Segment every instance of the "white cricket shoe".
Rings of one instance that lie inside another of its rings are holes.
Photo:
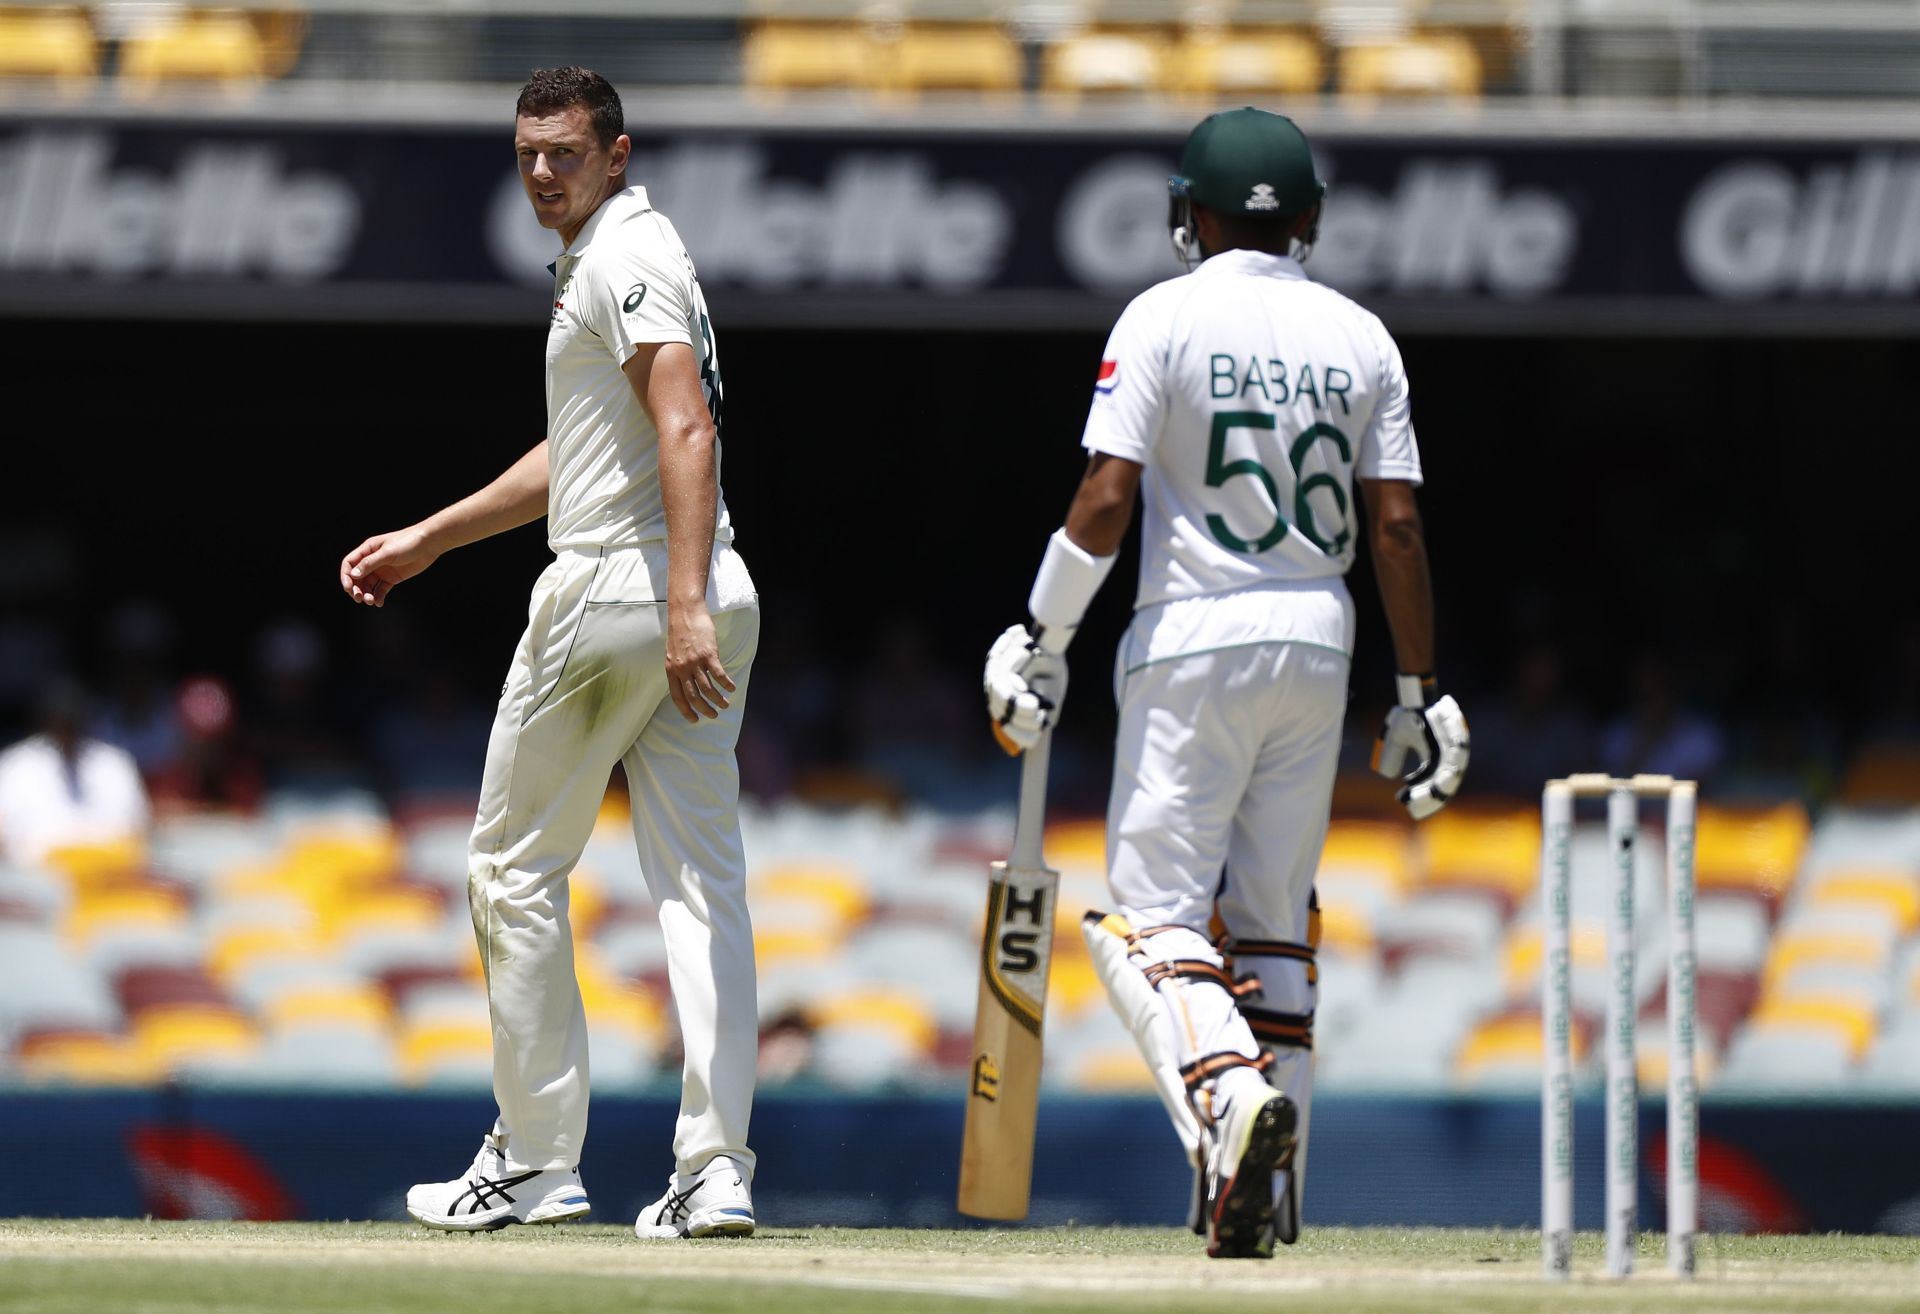
[[[1291,1165],[1296,1143],[1297,1112],[1292,1101],[1280,1091],[1264,1085],[1235,1095],[1218,1127],[1214,1161],[1208,1253],[1211,1258],[1268,1258],[1272,1254],[1274,1217],[1273,1174]]]
[[[695,1178],[689,1181],[676,1172],[670,1179],[666,1194],[640,1212],[633,1229],[639,1238],[654,1239],[752,1236],[756,1226],[747,1173],[728,1156],[715,1156]]]
[[[415,1184],[407,1194],[407,1211],[414,1219],[432,1228],[467,1231],[490,1230],[513,1224],[546,1224],[582,1217],[590,1211],[589,1201],[577,1169],[510,1171],[505,1162],[503,1136],[488,1134],[467,1173],[447,1182]]]

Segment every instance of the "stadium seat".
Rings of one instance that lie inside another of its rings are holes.
[[[479,984],[440,981],[410,989],[397,1002],[400,1019],[395,1042],[403,1080],[414,1085],[441,1083],[476,1085],[492,1081],[492,1033],[490,1009],[484,989]]]
[[[220,1004],[188,1002],[156,1005],[139,1011],[130,1021],[129,1033],[136,1048],[147,1062],[165,1072],[205,1058],[245,1058],[257,1050],[260,1041],[254,1025],[239,1011]]]
[[[1699,970],[1755,974],[1762,968],[1770,942],[1771,929],[1765,908],[1754,901],[1741,897],[1703,893],[1697,897],[1695,907],[1695,950]]]
[[[1382,913],[1376,933],[1381,949],[1390,960],[1412,953],[1444,954],[1477,961],[1491,961],[1502,940],[1506,910],[1496,899],[1464,890],[1441,889],[1420,894]]]
[[[52,929],[12,923],[0,923],[0,1040],[41,1031],[87,1031],[118,1032],[124,1012],[104,976],[85,966]]]
[[[1203,98],[1248,98],[1318,95],[1325,75],[1319,44],[1311,35],[1292,29],[1232,28],[1209,27],[1190,30],[1170,56],[1169,88],[1182,95]]]
[[[1763,1092],[1800,1088],[1831,1088],[1844,1085],[1851,1077],[1853,1048],[1844,1031],[1836,1028],[1750,1027],[1737,1034],[1715,1076],[1715,1090]]]
[[[1890,1086],[1909,1092],[1920,1090],[1920,1010],[1908,1013],[1880,1034],[1860,1067],[1858,1075],[1863,1083],[1878,1086]]]
[[[1732,809],[1701,805],[1696,819],[1696,882],[1699,890],[1740,890],[1764,899],[1776,907],[1789,892],[1807,846],[1809,826],[1805,811],[1795,802],[1766,808]]]
[[[1488,1089],[1538,1085],[1542,1078],[1546,1040],[1540,1015],[1530,1011],[1517,1011],[1490,1018],[1476,1025],[1460,1046],[1453,1060],[1451,1076],[1454,1085],[1470,1089]],[[1590,1042],[1586,1029],[1576,1024],[1572,1032],[1573,1061],[1577,1065],[1584,1061]]]
[[[1481,809],[1456,806],[1430,818],[1415,830],[1416,849],[1426,888],[1449,887],[1486,890],[1502,897],[1510,907],[1524,901],[1538,885],[1541,844],[1539,816],[1536,809]]]
[[[258,1016],[273,1031],[325,1027],[384,1030],[392,1020],[391,1003],[383,990],[363,981],[350,983],[337,980],[311,983],[279,992],[259,1010]]]
[[[1876,1033],[1876,1017],[1873,1009],[1862,1001],[1844,996],[1806,996],[1793,998],[1765,997],[1756,1008],[1743,1035],[1788,1032],[1835,1037],[1842,1043],[1848,1062],[1856,1061],[1865,1054]]]
[[[158,1080],[165,1071],[125,1035],[110,1031],[81,1029],[54,1029],[28,1035],[18,1042],[13,1055],[13,1068],[28,1082],[82,1085],[147,1085]]]
[[[78,894],[104,886],[123,883],[144,876],[148,860],[145,845],[135,837],[114,841],[64,846],[45,854],[44,865],[63,875]]]
[[[1764,980],[1768,988],[1803,964],[1818,962],[1871,967],[1884,971],[1890,964],[1896,939],[1894,928],[1875,910],[1861,910],[1845,905],[1830,905],[1797,913],[1776,931],[1764,970]]]
[[[1920,873],[1886,869],[1834,868],[1815,876],[1809,875],[1802,883],[1807,906],[1818,908],[1851,906],[1873,908],[1901,935],[1911,934],[1920,924]]]
[[[814,1027],[814,1074],[832,1085],[843,1087],[868,1086],[906,1079],[924,1071],[938,1031],[933,1013],[921,999],[907,992],[867,987],[818,999],[808,1011]]]
[[[1480,60],[1472,44],[1459,36],[1447,34],[1422,34],[1395,41],[1349,45],[1340,51],[1336,87],[1341,94],[1358,98],[1399,97],[1424,97],[1470,99],[1478,96],[1483,82]]]
[[[247,817],[222,813],[196,813],[158,818],[150,840],[149,862],[156,873],[194,887],[206,885],[222,872],[238,867],[263,865],[270,860],[279,843],[269,827]]]
[[[989,94],[1012,94],[1022,90],[1025,75],[1024,56],[1017,42],[992,24],[954,23],[930,23],[908,26],[893,43],[892,58],[885,60],[881,90],[891,95],[959,92]]]
[[[742,42],[742,76],[745,87],[758,92],[860,88],[872,86],[888,52],[862,23],[768,19],[749,27]]]
[[[93,82],[100,61],[95,35],[85,15],[76,7],[14,8],[0,9],[0,78],[47,78],[69,89],[84,88]]]
[[[847,944],[845,957],[856,978],[878,985],[925,992],[935,1003],[936,1022],[942,1027],[971,1026],[980,958],[980,938],[963,927],[908,923],[878,923],[860,929]],[[1066,953],[1056,949],[1055,976],[1051,983],[1050,1002],[1071,1002],[1078,985]]]
[[[1041,88],[1051,96],[1070,101],[1087,95],[1120,94],[1139,96],[1158,91],[1166,78],[1167,44],[1150,30],[1094,30],[1049,43],[1042,58]]]
[[[257,27],[242,13],[218,10],[196,10],[183,13],[176,21],[133,34],[121,43],[117,78],[121,86],[131,94],[149,94],[163,84],[185,81],[208,82],[239,91],[259,86],[268,76],[268,51]]]

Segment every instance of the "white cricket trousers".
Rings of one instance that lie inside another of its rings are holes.
[[[758,1028],[753,939],[746,899],[734,752],[758,639],[759,610],[745,566],[729,547],[717,548],[709,594],[721,662],[738,687],[719,718],[686,723],[668,694],[664,662],[666,628],[664,553],[627,549],[562,551],[533,587],[528,626],[512,664],[493,727],[469,858],[469,894],[492,1014],[495,1088],[509,1169],[577,1167],[587,1126],[589,1086],[588,1033],[574,967],[567,880],[591,835],[614,763],[625,764],[640,862],[667,942],[670,989],[685,1049],[681,1110],[673,1143],[678,1171],[696,1174],[714,1154],[726,1153],[750,1172],[755,1160],[746,1145],[757,1059]]]
[[[1325,838],[1345,710],[1349,660],[1344,652],[1307,643],[1257,642],[1174,656],[1115,673],[1120,719],[1108,820],[1109,882],[1115,899],[1134,928],[1182,926],[1143,940],[1149,959],[1223,961],[1211,942],[1215,915],[1229,934],[1243,940],[1307,941],[1310,896]],[[1256,1058],[1261,1049],[1235,1000],[1218,986],[1194,984],[1163,991],[1181,1064],[1225,1050]],[[1317,993],[1303,962],[1283,957],[1241,957],[1235,969],[1260,978],[1259,1008],[1291,1014],[1311,1013]],[[1311,1093],[1311,1057],[1307,1051],[1281,1048],[1268,1078],[1304,1111]],[[1231,1087],[1254,1079],[1249,1069],[1234,1069],[1222,1079]]]

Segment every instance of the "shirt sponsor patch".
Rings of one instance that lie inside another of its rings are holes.
[[[642,303],[647,291],[647,285],[643,282],[636,284],[629,289],[622,302],[622,313],[630,314],[637,310]]]
[[[1103,394],[1111,394],[1118,385],[1118,362],[1114,360],[1103,360],[1100,365],[1096,386],[1096,391]]]

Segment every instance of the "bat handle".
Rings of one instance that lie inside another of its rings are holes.
[[[1041,734],[1036,743],[1022,754],[1020,787],[1010,864],[1016,867],[1036,869],[1044,866],[1042,837],[1044,829],[1049,759],[1052,733],[1050,729]]]

